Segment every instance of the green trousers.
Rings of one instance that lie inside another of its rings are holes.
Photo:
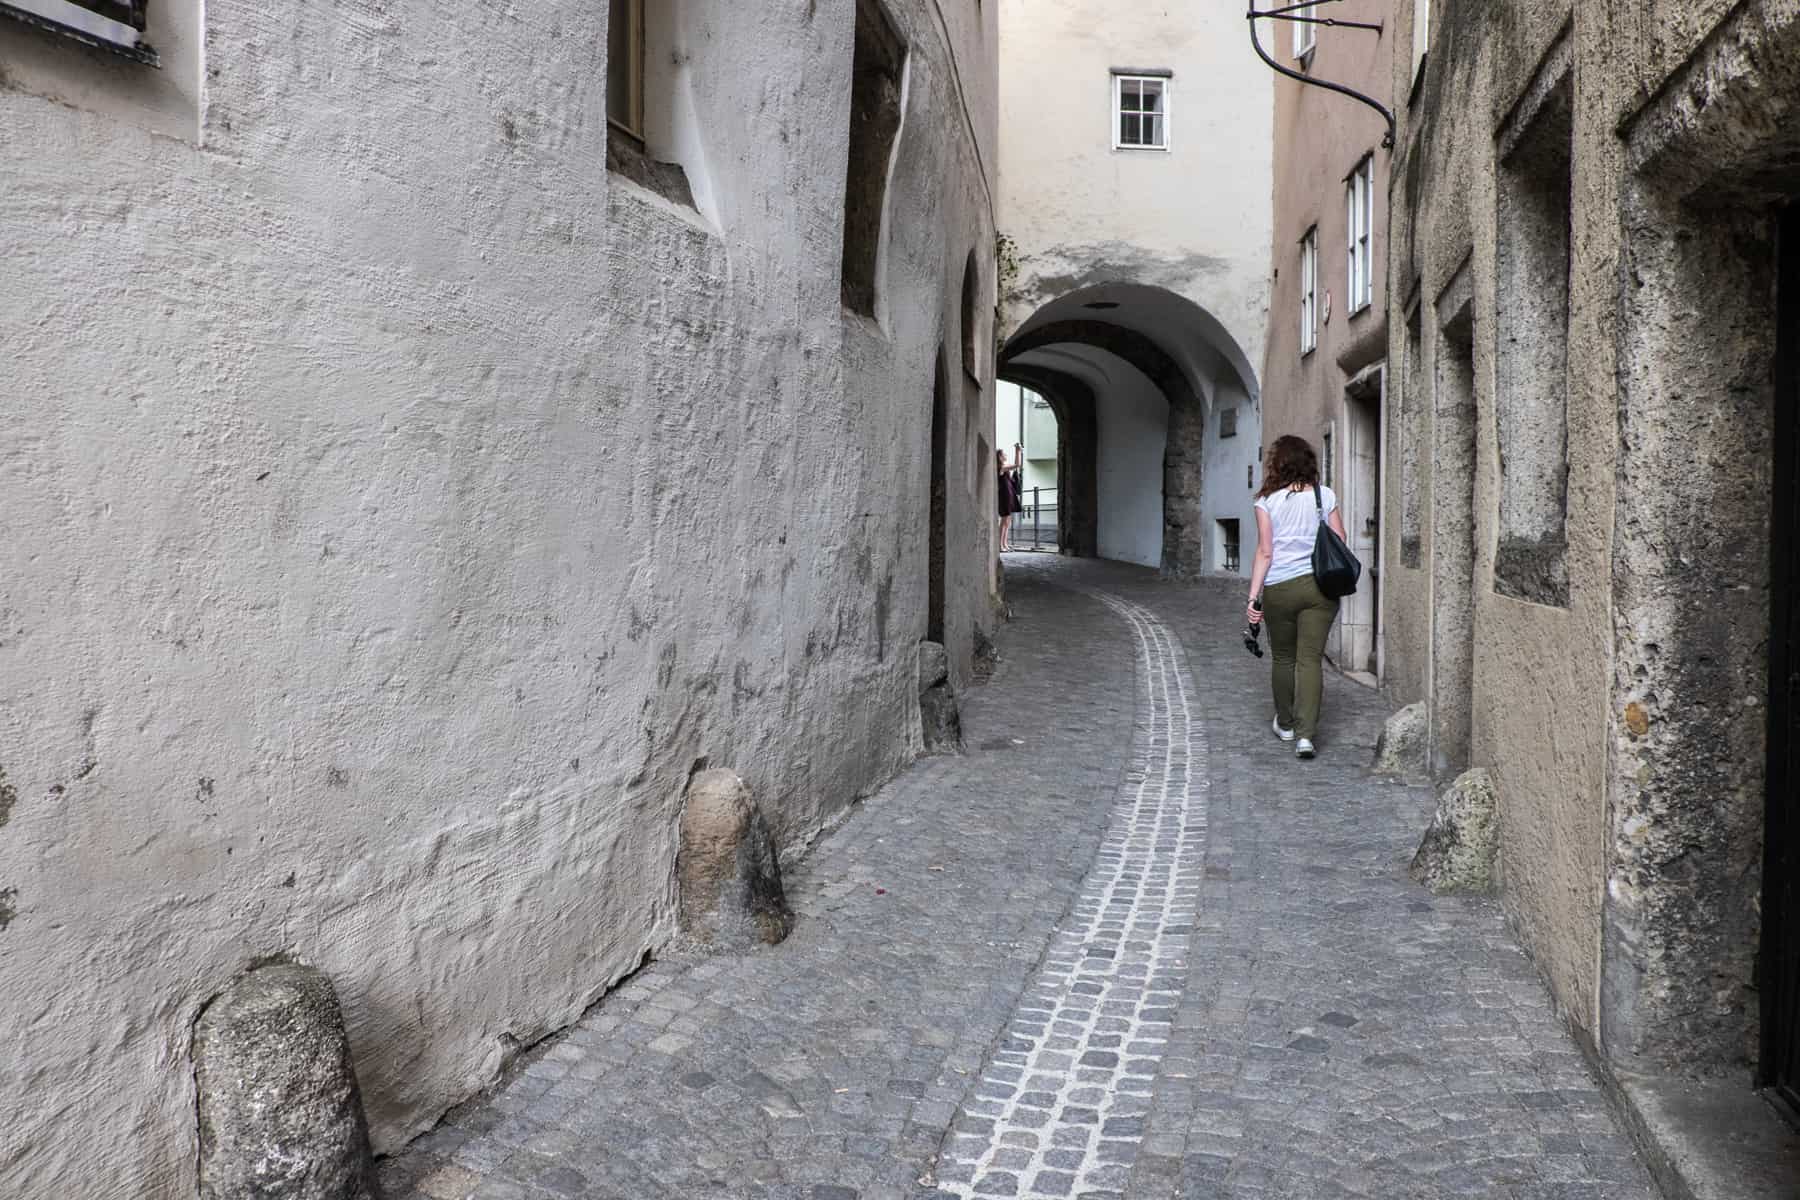
[[[1272,652],[1272,686],[1280,727],[1293,730],[1302,738],[1316,738],[1322,701],[1324,648],[1332,625],[1338,615],[1339,603],[1321,593],[1312,574],[1266,588],[1263,595],[1264,616]]]

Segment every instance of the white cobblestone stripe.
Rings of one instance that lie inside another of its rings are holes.
[[[1137,643],[1139,695],[1132,759],[1106,834],[1072,911],[1051,939],[1049,949],[975,1087],[962,1104],[939,1159],[935,1184],[950,1195],[1045,1197],[1122,1193],[1143,1135],[1158,1067],[1167,1047],[1187,965],[1203,871],[1207,778],[1203,729],[1190,699],[1186,657],[1172,630],[1148,610],[1101,591],[1090,592],[1131,625]]]

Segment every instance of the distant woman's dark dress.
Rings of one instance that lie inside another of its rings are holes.
[[[997,489],[998,515],[1003,518],[1014,515],[1022,510],[1018,472],[1011,470],[1000,470]]]

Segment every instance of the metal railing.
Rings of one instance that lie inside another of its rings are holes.
[[[1058,547],[1058,512],[1056,487],[1032,487],[1023,490],[1021,511],[1013,516],[1010,540],[1014,551],[1055,551]]]

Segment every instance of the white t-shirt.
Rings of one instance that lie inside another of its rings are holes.
[[[1269,514],[1272,530],[1272,563],[1265,581],[1265,587],[1277,585],[1312,573],[1312,554],[1316,543],[1320,514],[1312,487],[1297,493],[1284,489],[1256,502],[1256,506]],[[1318,490],[1324,516],[1328,517],[1337,507],[1337,499],[1331,487],[1323,486]]]

